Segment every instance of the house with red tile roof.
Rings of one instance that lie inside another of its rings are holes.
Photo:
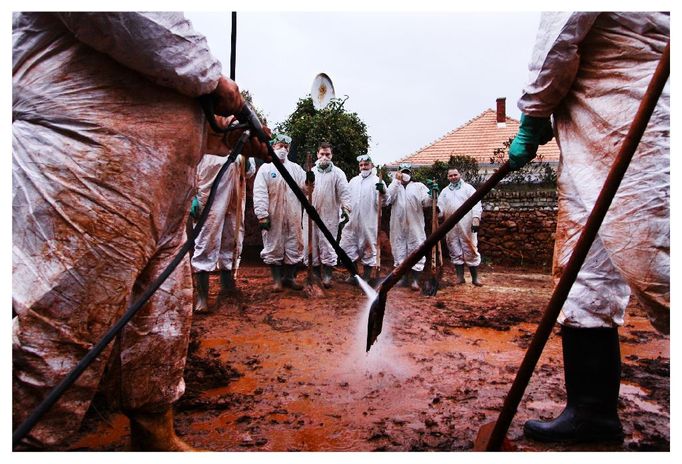
[[[447,133],[430,144],[409,155],[386,165],[390,168],[396,168],[401,163],[411,163],[413,167],[429,167],[436,161],[447,162],[451,156],[459,156],[464,155],[475,158],[482,169],[491,165],[490,160],[497,149],[504,148],[504,144],[517,133],[520,126],[520,121],[506,116],[506,98],[497,98],[496,110],[488,109],[459,127]],[[539,147],[538,156],[534,161],[543,161],[554,167],[559,163],[559,147],[554,139],[545,145]],[[506,152],[503,159],[507,159]]]

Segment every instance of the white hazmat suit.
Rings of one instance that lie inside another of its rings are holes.
[[[555,135],[562,150],[558,174],[559,208],[554,259],[554,275],[557,280],[566,265],[621,144],[630,126],[670,35],[670,16],[663,13],[544,13],[530,67],[531,82],[525,89],[518,106],[525,114],[538,117],[554,116]],[[669,332],[669,240],[670,183],[669,140],[670,133],[669,110],[669,83],[665,89],[619,189],[559,317],[560,324],[578,328],[615,327],[623,324],[624,311],[632,291],[647,311],[654,326],[665,333]]]
[[[351,211],[348,222],[343,229],[340,245],[352,261],[360,259],[363,265],[372,267],[376,266],[377,246],[377,237],[378,197],[379,193],[376,189],[376,184],[383,181],[376,175],[376,168],[372,168],[367,178],[359,174],[351,179],[348,185],[350,196]]]
[[[348,189],[348,183],[345,173],[339,168],[330,163],[327,168],[322,170],[317,162],[313,170],[315,177],[315,184],[312,196],[312,205],[318,213],[322,221],[335,238],[338,230],[341,209],[351,210],[350,203],[350,193]],[[337,254],[332,246],[324,236],[316,224],[312,226],[312,266],[326,265],[332,267],[337,265]],[[304,263],[308,265],[308,257],[307,253],[309,238],[307,232],[308,213],[303,212],[303,222],[306,226],[304,236]]]
[[[232,271],[233,261],[240,257],[244,233],[244,225],[243,216],[246,200],[245,191],[242,197],[241,205],[237,206],[237,190],[239,182],[239,171],[244,159],[240,154],[222,176],[208,216],[195,242],[194,252],[191,262],[194,272],[211,272],[218,269],[225,271]],[[197,168],[197,196],[202,209],[206,204],[210,191],[218,172],[227,161],[227,157],[205,154]],[[246,173],[246,178],[254,177],[256,171],[254,158],[249,158]],[[241,208],[242,214],[242,220],[240,230],[236,232],[237,207]]]
[[[180,13],[113,13],[15,13],[13,17],[13,228],[13,377],[13,421],[15,426],[26,418],[55,385],[64,378],[178,252],[185,239],[184,227],[195,171],[204,143],[204,118],[195,97],[213,92],[221,76],[221,64],[209,54],[205,38],[194,31]],[[190,328],[192,290],[189,260],[184,260],[145,306],[121,331],[113,364],[122,409],[153,411],[175,402],[184,392],[183,374]],[[59,446],[79,425],[97,389],[112,349],[109,345],[27,436],[40,446]]]
[[[456,265],[479,266],[482,259],[477,248],[477,233],[472,231],[472,223],[474,218],[481,219],[482,207],[479,201],[446,235],[446,241],[452,263]],[[455,213],[464,202],[476,192],[475,188],[461,179],[457,184],[450,184],[440,193],[437,204],[440,212],[438,216],[446,218]]]
[[[423,243],[426,238],[423,208],[431,206],[432,199],[428,189],[423,183],[411,181],[405,186],[398,180],[393,180],[388,188],[385,204],[391,207],[390,230],[390,239],[395,268],[399,266],[407,257]],[[426,258],[422,257],[411,269],[418,272],[423,270]]]
[[[284,264],[293,265],[300,263],[303,257],[302,205],[284,179],[277,170],[273,163],[265,163],[259,169],[254,181],[253,193],[254,209],[255,214],[258,219],[270,218],[270,230],[262,230],[263,248],[260,255],[266,265],[280,265]],[[301,189],[305,188],[306,173],[299,165],[285,158],[282,162],[284,166]]]

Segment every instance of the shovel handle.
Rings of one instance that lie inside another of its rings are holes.
[[[529,346],[496,422],[485,449],[489,451],[500,450],[504,439],[533,372],[565,301],[593,242],[630,163],[666,83],[670,72],[670,43],[668,42],[632,123],[611,168],[589,217],[563,273],[555,288],[534,336]]]

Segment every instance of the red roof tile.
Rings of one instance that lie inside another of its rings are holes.
[[[496,117],[496,110],[488,109],[476,117],[414,153],[398,160],[387,164],[392,167],[404,162],[408,162],[414,165],[431,165],[438,160],[447,162],[451,156],[464,155],[475,158],[480,163],[489,163],[495,149],[504,147],[504,143],[516,134],[520,125],[520,121],[506,116],[506,127],[497,127]],[[542,160],[546,162],[559,162],[559,148],[554,139],[547,144],[539,147],[538,155],[542,155]]]

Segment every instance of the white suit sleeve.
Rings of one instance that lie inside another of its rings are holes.
[[[429,192],[428,186],[427,188],[423,183],[420,183],[420,188],[421,202],[423,207],[428,207],[432,205],[432,198]]]
[[[578,13],[555,12],[542,14],[541,20],[529,68],[529,84],[525,87],[518,104],[519,110],[528,115],[538,117],[549,117],[555,109],[571,88],[577,72],[580,61],[579,46],[589,31],[600,13],[596,12]]]
[[[82,42],[107,55],[122,64],[141,73],[157,84],[172,88],[185,95],[194,97],[212,92],[216,87],[222,71],[220,62],[211,55],[205,37],[193,30],[190,22],[180,13],[96,12],[76,12],[74,13],[56,13],[65,26]]]
[[[476,203],[472,209],[472,215],[474,218],[478,218],[480,220],[482,213],[482,204],[480,201]],[[473,186],[469,185],[468,188],[468,196],[470,197],[474,194],[476,190]]]
[[[392,204],[395,200],[397,196],[397,190],[399,186],[399,182],[394,178],[387,188],[385,197],[384,201],[384,205],[388,206]]]
[[[445,190],[444,190],[442,191],[441,191],[438,198],[437,205],[439,211],[438,215],[439,219],[444,217],[445,205],[446,201],[445,194]]]
[[[342,207],[351,212],[351,196],[348,182],[345,173],[339,168],[336,181],[337,186],[337,190],[340,200]]]
[[[259,220],[269,216],[269,197],[265,171],[267,170],[266,165],[262,165],[258,172],[254,181],[253,193],[254,213]]]
[[[255,161],[253,157],[249,158],[248,166],[246,172],[246,178],[251,178],[255,175],[256,171],[256,166]]]

